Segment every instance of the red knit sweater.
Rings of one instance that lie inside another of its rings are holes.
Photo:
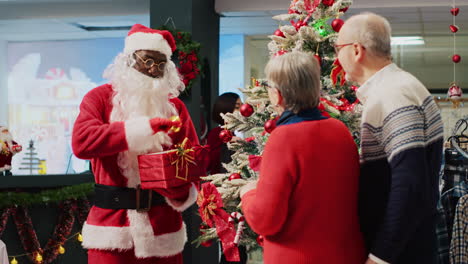
[[[359,163],[357,148],[348,130],[343,123],[335,119],[330,118],[324,120],[303,122],[280,126],[273,131],[265,147],[257,189],[247,192],[242,198],[242,208],[248,223],[253,230],[265,237],[264,248],[264,264],[280,263],[303,264],[363,264],[366,258],[363,240],[359,228],[357,210]]]

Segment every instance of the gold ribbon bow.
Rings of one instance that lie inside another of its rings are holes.
[[[215,200],[216,197],[215,194],[211,194],[204,202],[204,197],[203,190],[201,190],[198,197],[197,202],[197,203],[199,206],[200,207],[204,205],[204,203],[209,203],[205,206],[204,207],[202,213],[202,219],[206,222],[209,218],[210,220],[212,215],[213,217],[215,214],[214,210],[217,209],[217,206],[214,200]]]
[[[195,165],[196,165],[194,158],[195,157],[189,153],[194,152],[193,148],[186,149],[185,147],[188,140],[188,138],[185,138],[181,144],[176,145],[176,149],[173,151],[175,151],[177,156],[178,156],[176,160],[175,160],[170,164],[176,166],[176,178],[181,179],[187,181],[188,175],[189,163]],[[179,175],[179,168],[184,168],[185,166],[185,177]]]

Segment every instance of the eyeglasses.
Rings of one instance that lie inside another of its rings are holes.
[[[156,65],[159,71],[164,71],[165,66],[166,62],[164,61],[159,62],[161,63],[154,63],[156,62],[152,59],[146,59],[146,60],[141,57],[141,56],[136,53],[133,54],[144,63],[145,67],[149,69],[150,68],[154,67]]]
[[[333,45],[334,49],[335,49],[335,53],[338,54],[341,49],[346,46],[349,46],[355,44],[355,42],[351,43],[341,44],[337,44]]]

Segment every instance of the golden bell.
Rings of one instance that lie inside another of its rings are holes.
[[[61,244],[58,249],[58,253],[60,254],[64,254],[65,253],[65,249]]]
[[[18,262],[14,256],[10,263],[11,264],[18,264]]]
[[[181,129],[181,127],[172,126],[170,129],[172,132],[176,133],[180,131]],[[168,119],[174,122],[177,121],[180,121],[180,117],[178,116],[173,116]]]
[[[81,234],[78,234],[77,239],[79,242],[83,242],[83,238]]]

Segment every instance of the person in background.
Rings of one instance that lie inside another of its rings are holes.
[[[269,98],[280,116],[275,129],[271,134],[264,149],[258,182],[252,182],[241,188],[242,209],[247,222],[256,233],[264,237],[264,264],[282,264],[286,263],[303,264],[313,263],[340,264],[363,264],[366,258],[363,238],[359,229],[358,212],[359,159],[357,147],[347,127],[339,120],[322,116],[318,107],[320,96],[320,66],[312,54],[294,51],[271,59],[266,66],[265,72],[267,77]]]
[[[224,172],[224,169],[221,164],[223,162],[229,162],[231,152],[227,149],[226,144],[220,139],[219,134],[223,129],[224,121],[220,114],[231,113],[239,109],[242,103],[242,102],[238,94],[230,92],[228,92],[220,95],[216,100],[213,106],[212,115],[212,120],[219,125],[209,131],[207,138],[207,144],[210,148],[210,160],[208,170],[210,174],[214,174]]]
[[[366,264],[392,264],[419,263],[430,264],[437,263],[436,214],[436,207],[439,196],[438,186],[441,162],[443,138],[443,128],[440,112],[432,96],[421,82],[412,75],[404,71],[391,61],[391,28],[387,19],[372,13],[364,13],[349,18],[341,29],[335,45],[337,56],[346,73],[348,79],[361,85],[356,95],[363,105],[361,125],[361,156],[360,211],[361,227],[369,253]]]

